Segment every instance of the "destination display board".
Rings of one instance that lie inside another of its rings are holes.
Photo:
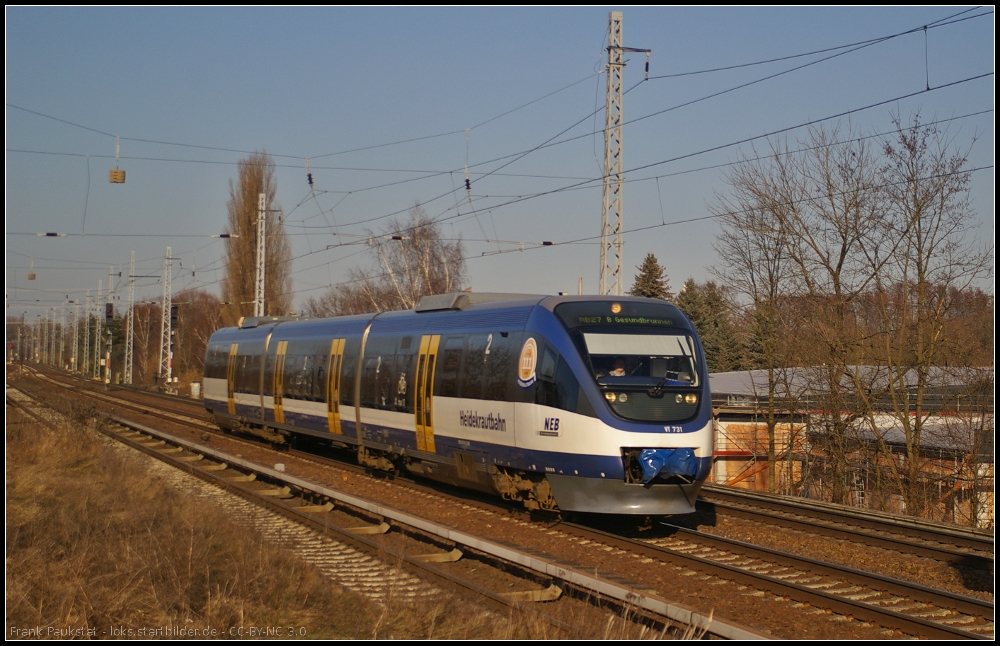
[[[624,300],[600,302],[571,302],[560,304],[553,310],[567,328],[572,329],[584,327],[668,327],[690,329],[687,320],[677,308],[667,303],[638,302]]]

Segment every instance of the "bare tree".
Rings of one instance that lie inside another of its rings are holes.
[[[943,134],[920,123],[919,117],[906,127],[896,118],[896,131],[873,146],[870,138],[842,137],[838,131],[815,130],[799,151],[774,142],[769,155],[746,159],[728,175],[733,197],[719,197],[712,209],[724,222],[716,247],[723,262],[713,271],[745,301],[750,364],[769,369],[768,400],[772,402],[780,366],[810,366],[811,395],[821,413],[810,419],[829,463],[827,477],[835,502],[848,502],[851,457],[876,480],[874,491],[885,507],[890,496],[902,495],[901,504],[908,513],[918,514],[927,509],[929,484],[940,484],[941,465],[927,468],[927,453],[921,449],[921,434],[932,410],[927,397],[940,397],[943,366],[973,366],[992,361],[992,298],[976,292],[976,284],[992,276],[992,245],[972,238],[972,212],[968,198],[967,151],[957,151]],[[906,459],[898,460],[901,445]]]
[[[174,301],[179,307],[179,322],[175,344],[174,370],[184,384],[200,380],[203,373],[205,353],[209,339],[214,331],[222,326],[222,305],[220,299],[215,295],[203,290],[193,289],[174,295]]]
[[[265,152],[256,152],[238,163],[238,178],[235,184],[230,179],[230,198],[227,205],[228,211],[227,233],[239,236],[226,239],[226,258],[225,275],[222,282],[222,294],[225,307],[223,317],[225,324],[234,325],[241,316],[252,315],[253,309],[257,261],[257,226],[259,210],[259,194],[265,194],[266,249],[265,260],[265,315],[288,315],[292,302],[291,249],[280,214],[280,207],[276,200],[275,166],[272,158]]]
[[[349,283],[334,288],[318,299],[310,299],[304,309],[310,316],[333,316],[415,308],[422,296],[462,290],[465,272],[465,264],[461,240],[449,241],[443,239],[438,226],[430,219],[418,203],[409,212],[410,218],[408,222],[393,220],[378,234],[369,231],[370,264],[368,268],[354,268],[349,273]]]
[[[862,261],[861,247],[880,248],[890,239],[882,218],[881,194],[875,191],[879,171],[874,154],[864,139],[843,139],[838,131],[813,130],[802,151],[791,151],[785,143],[773,142],[770,155],[750,159],[730,176],[734,199],[720,202],[716,211],[737,213],[730,218],[728,234],[720,240],[720,250],[736,250],[737,255],[721,273],[736,283],[737,289],[761,306],[758,316],[762,343],[772,343],[778,312],[772,309],[773,300],[783,292],[793,296],[805,315],[796,323],[800,346],[795,359],[802,365],[814,365],[812,379],[823,414],[819,420],[831,470],[829,478],[835,502],[847,502],[847,460],[849,437],[858,414],[849,412],[852,367],[857,364],[859,338],[851,310],[853,303],[869,287],[872,279],[871,267]],[[745,274],[748,265],[754,267],[753,274]],[[764,351],[773,354],[778,347],[772,346]]]
[[[864,249],[874,277],[876,297],[871,300],[879,342],[871,345],[873,363],[885,368],[883,395],[904,436],[907,468],[900,470],[892,459],[887,460],[895,488],[901,492],[907,513],[920,514],[926,504],[921,463],[921,435],[931,412],[924,404],[929,392],[946,384],[934,382],[943,373],[935,368],[960,358],[963,348],[954,346],[947,330],[958,296],[991,274],[992,245],[967,240],[973,214],[969,201],[968,151],[957,151],[938,128],[922,125],[918,114],[908,126],[895,118],[896,131],[883,141],[884,161],[881,171],[881,190],[885,193],[886,220],[897,243],[883,263],[880,259],[886,248]],[[872,423],[872,429],[877,435],[879,427]]]
[[[161,309],[159,304],[141,303],[135,305],[134,313],[135,321],[133,330],[134,336],[134,383],[139,384],[153,383],[154,377],[158,371]]]
[[[789,316],[790,310],[781,307],[781,299],[789,290],[792,276],[788,251],[787,235],[782,220],[773,209],[773,201],[763,195],[761,190],[768,185],[767,168],[744,159],[725,178],[733,190],[733,197],[718,195],[710,210],[721,219],[722,228],[714,247],[722,263],[711,270],[744,303],[747,332],[745,342],[749,369],[763,369],[766,373],[766,399],[765,410],[768,440],[768,491],[775,492],[777,483],[777,460],[776,432],[780,415],[791,417],[793,396],[788,387],[792,382],[787,371],[792,362],[791,351],[793,347],[786,332],[794,326],[781,323],[781,316]],[[752,380],[755,390],[758,381]]]

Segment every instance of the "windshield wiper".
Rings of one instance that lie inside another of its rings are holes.
[[[692,385],[689,377],[687,380],[681,378],[682,373],[678,372],[674,372],[674,377],[666,376],[662,377],[648,392],[651,397],[657,397],[661,396],[665,386],[671,386]],[[685,372],[684,376],[688,376]]]
[[[668,377],[663,377],[653,388],[648,391],[648,394],[652,397],[658,397],[662,395],[663,387],[666,386],[668,381],[670,381]]]

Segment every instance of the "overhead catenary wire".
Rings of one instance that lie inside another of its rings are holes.
[[[108,132],[11,103],[6,101],[6,106],[58,122],[112,138],[116,137],[139,143],[146,143],[242,154],[254,154],[258,151],[190,143],[114,135]],[[457,134],[465,131],[465,128],[436,134],[409,138],[400,140],[311,156],[315,159],[392,146]],[[590,79],[593,75],[589,74],[586,77],[476,124],[472,129],[481,127]],[[292,155],[276,153],[268,153],[273,157],[288,159],[304,160],[309,157],[305,155]]]
[[[825,121],[842,117],[854,113],[928,92],[942,89],[993,75],[993,73],[987,73],[948,83],[929,90],[924,90],[886,100],[821,118],[812,120],[792,126],[732,142],[694,152],[631,169],[625,172],[633,172],[637,170],[693,157],[723,148],[735,146],[779,134]],[[531,199],[564,191],[580,188],[582,184],[592,183],[602,178],[597,179],[552,190],[521,197],[493,207],[494,209]],[[707,216],[691,219],[625,231],[624,233],[631,233],[661,226],[668,226],[674,224],[694,222],[713,218],[717,216]],[[291,262],[298,259],[324,251],[325,249],[289,258],[287,262]],[[431,220],[435,222],[445,221],[460,217],[461,213],[447,217],[439,217]],[[594,237],[588,237],[565,242],[558,244],[566,244],[570,242],[579,242],[594,239]],[[220,283],[220,279],[202,285],[207,286]],[[986,110],[975,114],[990,112]],[[342,246],[347,246],[353,243],[347,243]],[[445,213],[453,209],[447,208]],[[453,191],[449,191],[446,195]]]
[[[831,47],[757,61],[692,71],[652,76],[649,80],[673,78],[706,74],[745,68],[811,56],[863,45],[876,44],[907,35],[932,28],[941,27],[963,21],[993,14],[993,10],[979,14],[955,20],[952,19],[981,7],[974,7],[924,25],[893,34]]]
[[[548,192],[534,194],[530,195],[524,196],[524,199],[530,199],[534,196],[540,196],[554,193],[551,191],[546,191]],[[659,164],[666,163],[669,161],[675,161],[680,158],[674,158],[674,159],[657,162]],[[564,187],[561,189],[556,190],[575,190],[576,187]],[[652,178],[640,178],[642,179],[628,180],[631,181],[643,181]],[[499,208],[502,206],[507,206],[507,204],[500,204],[491,208]],[[456,213],[453,217],[458,217],[464,215]],[[496,171],[492,171],[492,174],[496,174],[498,175],[501,173],[496,173]],[[162,237],[165,237],[170,234],[162,234]],[[630,173],[638,169],[630,169]],[[971,19],[977,16],[972,16],[966,19]],[[666,175],[658,175],[655,177],[662,177]],[[141,235],[148,235],[146,234],[135,234],[136,236]],[[600,181],[598,180],[584,180],[587,181]],[[690,171],[680,171],[683,172],[694,172],[689,170]],[[186,237],[184,236],[173,236],[176,237]],[[661,214],[661,220],[663,220],[662,213]],[[395,213],[399,213],[403,211],[398,211]],[[590,79],[590,76],[586,77]],[[924,91],[930,91],[929,89]],[[101,133],[104,134],[109,134],[107,133]],[[384,217],[389,217],[387,216],[381,216]],[[370,222],[371,220],[367,220]]]
[[[633,172],[637,170],[692,157],[719,149],[743,144],[751,141],[769,137],[795,129],[809,126],[820,122],[837,118],[868,109],[934,90],[941,89],[985,77],[992,76],[992,72],[949,83],[930,90],[924,90],[879,102],[833,115],[795,125],[737,141],[694,152],[631,169],[625,172]],[[580,187],[579,183],[570,186],[520,197],[505,204],[497,205],[491,208],[499,208],[513,203]],[[121,236],[138,237],[146,236],[169,237],[206,237],[197,235],[157,234],[92,234],[90,236],[110,236],[117,237]],[[992,108],[948,119],[939,120],[931,123],[939,123],[981,114],[992,112]],[[8,235],[36,235],[35,233],[23,232],[8,232]],[[585,184],[600,181],[600,177],[582,182]],[[104,262],[86,261],[79,262],[91,262],[98,265],[105,266]],[[867,136],[866,137],[884,136],[885,132]],[[628,181],[644,181],[652,178],[641,178]],[[217,264],[222,261],[217,260],[210,264]],[[693,171],[680,171],[684,173]],[[739,162],[731,162],[727,165]],[[401,210],[393,214],[401,213]],[[26,257],[26,254],[18,254]],[[659,175],[663,177],[668,175]],[[718,166],[707,167],[713,168]]]
[[[873,44],[908,33],[912,33],[924,29],[920,27],[870,41],[861,41],[867,43],[847,52],[841,52],[833,56],[829,57],[800,66],[758,79],[702,97],[649,114],[630,120],[626,121],[624,125],[627,125],[662,114],[712,98],[788,73],[829,59],[867,46]],[[538,150],[554,145],[560,145],[586,136],[590,136],[598,131],[561,140],[553,144],[552,140],[567,132],[581,123],[579,121],[563,131],[539,145],[525,151],[487,161],[472,165],[473,167],[488,164],[508,158],[512,157],[514,158],[497,168],[482,174],[481,179],[497,173],[500,170],[526,156]],[[386,183],[353,191],[358,193],[362,190],[374,190],[429,178],[434,176],[434,174],[428,174],[423,177],[406,179],[395,182]],[[968,10],[927,24],[928,26],[939,27],[969,19],[980,17],[988,14],[981,14],[947,22],[950,19],[967,12]],[[403,212],[408,209],[403,209],[389,214],[345,224],[344,226],[351,226],[368,223]],[[50,118],[83,128],[109,136],[113,136],[108,133],[53,117]],[[433,202],[451,193],[449,192],[425,201],[425,203]],[[37,114],[41,116],[50,117],[38,112],[11,105],[13,107]],[[628,90],[629,92],[643,82],[640,82]],[[287,157],[298,158],[294,156],[288,156],[276,155],[282,157]],[[850,47],[850,45],[840,46],[843,47]],[[581,79],[580,82],[587,79]],[[586,78],[590,78],[589,74]]]
[[[796,58],[848,48],[856,48],[846,52],[839,52],[836,56],[905,35],[929,29],[937,28],[980,17],[991,15],[992,11],[961,18],[955,18],[977,8],[969,9],[921,26],[873,39],[761,61],[699,71],[682,73],[684,75],[697,74],[752,66]],[[215,146],[130,137],[120,137],[124,139],[139,142],[186,147],[243,154],[253,154],[255,151]],[[313,155],[312,159],[407,143],[420,140],[465,132],[466,129],[458,129],[444,133],[413,138],[319,155]],[[6,106],[109,137],[117,136],[102,130],[57,117],[7,102]],[[589,74],[582,79],[479,123],[471,128],[477,128],[594,77]],[[827,57],[743,84],[721,91],[721,93],[729,92],[827,60],[833,57]],[[626,125],[719,95],[715,93],[687,103],[636,118],[625,122]],[[548,141],[541,146],[469,166],[471,167],[503,160],[509,157],[517,157],[547,146]],[[268,153],[273,157],[300,160],[305,160],[308,156]],[[21,149],[9,149],[8,152],[32,152],[38,154],[72,154],[70,153],[46,153],[46,151],[29,151]],[[232,164],[237,162],[216,162],[205,160],[183,160],[192,163],[211,163]],[[129,157],[125,159],[145,159],[157,161],[170,161],[163,158],[151,158]],[[674,77],[679,75],[651,76],[649,80]],[[604,130],[598,130],[580,136],[592,136]],[[580,137],[559,141],[556,145],[576,139]],[[453,171],[437,171],[438,175]],[[496,170],[489,172],[494,175]]]
[[[938,90],[993,76],[994,72],[990,72],[970,77],[935,87],[928,90],[921,90],[841,112],[749,137],[662,160],[626,169],[625,173],[631,173],[636,171],[682,160],[763,139],[794,130],[850,115],[859,112]],[[591,185],[603,181],[603,176],[593,179],[547,191],[536,193],[492,207],[496,208],[531,199]]]

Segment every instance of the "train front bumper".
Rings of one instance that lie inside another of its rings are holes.
[[[699,480],[689,484],[657,483],[646,485],[635,483],[627,483],[622,480],[583,478],[577,476],[555,475],[550,473],[546,476],[560,510],[590,513],[636,515],[669,515],[693,513],[695,509],[695,501],[703,483]]]

